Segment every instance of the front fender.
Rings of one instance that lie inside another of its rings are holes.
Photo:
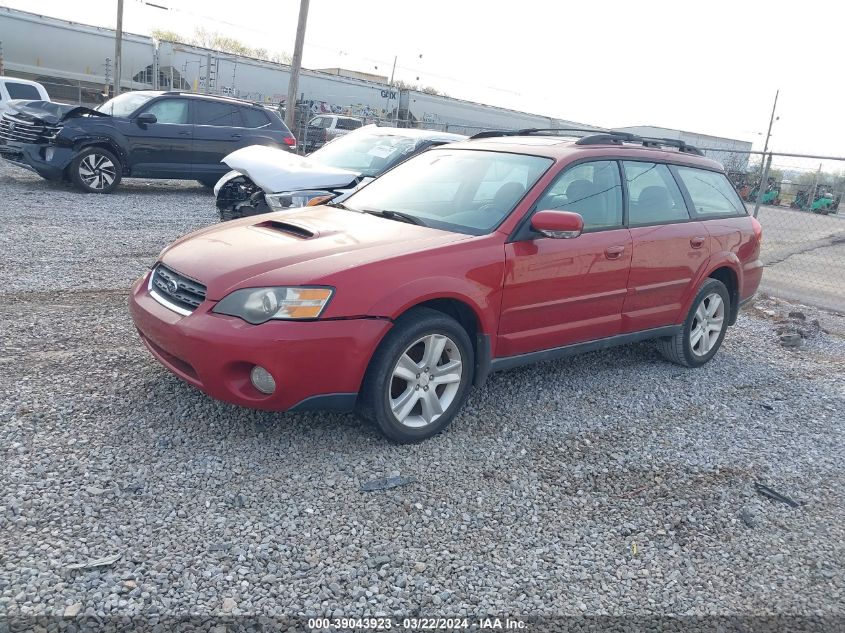
[[[474,312],[480,327],[480,333],[494,335],[497,330],[497,319],[496,314],[501,296],[501,285],[451,277],[438,277],[417,278],[401,286],[392,288],[373,302],[368,314],[386,317],[394,320],[414,306],[436,299],[450,299],[459,301],[467,305]]]

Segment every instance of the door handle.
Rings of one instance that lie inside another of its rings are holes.
[[[706,238],[702,236],[695,236],[690,239],[690,243],[691,247],[696,249],[701,247],[705,242]]]
[[[178,132],[178,135],[185,136],[190,136],[191,134],[191,132],[187,131],[182,131]]]
[[[624,252],[625,248],[626,247],[619,245],[607,247],[605,253],[606,258],[610,260],[615,260],[620,258]]]
[[[231,133],[231,138],[242,138],[242,134],[236,133],[232,134]]]

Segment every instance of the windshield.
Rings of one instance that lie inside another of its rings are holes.
[[[553,162],[550,158],[488,151],[449,149],[444,148],[428,151],[405,162],[351,196],[344,202],[349,208],[362,211],[395,212],[412,216],[428,226],[477,235],[489,232],[501,223]]]
[[[375,177],[400,161],[414,151],[418,140],[396,135],[391,135],[357,132],[341,136],[309,155],[309,159],[313,159],[322,165],[354,171],[368,177]]]
[[[128,92],[113,98],[97,107],[96,110],[117,117],[127,117],[134,112],[144,104],[154,98],[156,95],[133,92]]]

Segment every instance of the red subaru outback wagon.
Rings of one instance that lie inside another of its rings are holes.
[[[150,352],[174,374],[215,398],[248,407],[278,411],[359,410],[392,439],[406,443],[426,438],[445,428],[463,405],[470,387],[482,383],[491,371],[652,338],[668,360],[689,367],[699,367],[714,357],[741,304],[752,297],[761,279],[761,226],[748,213],[719,164],[680,142],[606,132],[574,139],[525,130],[521,133],[483,133],[468,141],[432,149],[399,165],[342,202],[248,218],[196,231],[165,248],[152,270],[134,285],[129,305],[135,324]]]

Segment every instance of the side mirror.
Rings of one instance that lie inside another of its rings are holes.
[[[573,238],[577,237],[583,232],[583,219],[580,214],[566,211],[548,210],[542,210],[535,213],[531,219],[531,224],[532,228],[547,237],[558,239]]]
[[[136,119],[136,124],[141,125],[153,124],[157,122],[157,118],[154,114],[149,112],[141,113]]]

